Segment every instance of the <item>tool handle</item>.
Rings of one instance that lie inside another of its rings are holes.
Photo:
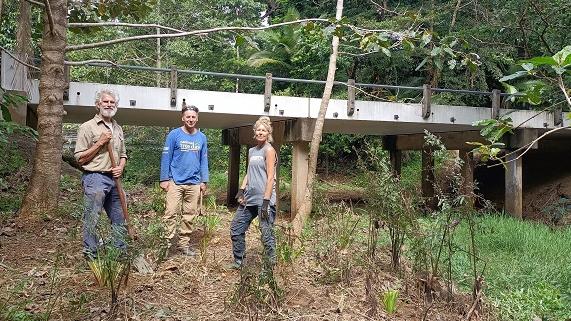
[[[118,191],[124,219],[127,229],[128,235],[132,238],[134,238],[134,233],[129,222],[129,217],[127,207],[126,197],[124,192],[120,178],[114,178],[116,185]],[[112,147],[110,141],[107,144],[107,150],[111,161],[112,167],[116,167],[117,165],[116,161],[114,157]]]

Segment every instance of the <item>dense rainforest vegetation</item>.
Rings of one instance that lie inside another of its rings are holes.
[[[129,157],[124,177],[131,212],[140,237],[133,247],[155,265],[157,278],[135,275],[119,303],[108,304],[106,291],[94,291],[89,269],[79,256],[81,201],[78,173],[66,164],[62,173],[60,202],[57,213],[46,213],[39,224],[18,221],[18,211],[31,174],[34,131],[2,119],[0,133],[0,209],[0,320],[89,320],[119,317],[132,320],[333,319],[373,320],[393,317],[398,320],[571,320],[571,232],[568,228],[509,219],[488,205],[476,211],[467,205],[477,196],[464,190],[459,160],[439,146],[437,137],[426,136],[436,151],[438,210],[426,211],[420,196],[420,153],[406,153],[400,180],[393,176],[379,137],[325,133],[320,146],[318,183],[313,214],[299,248],[288,234],[287,212],[291,149],[285,144],[280,152],[283,224],[277,226],[279,264],[275,279],[259,273],[259,264],[231,276],[221,268],[229,246],[227,231],[231,213],[223,204],[227,181],[228,149],[221,142],[221,130],[208,129],[211,182],[204,206],[210,214],[201,219],[200,262],[166,257],[161,217],[165,199],[157,185],[160,153],[168,128],[124,126]],[[503,100],[504,107],[541,110],[570,109],[558,84],[551,76],[499,80],[520,70],[518,62],[535,57],[551,56],[571,44],[569,2],[561,0],[458,0],[439,1],[345,0],[342,27],[311,21],[257,32],[231,31],[199,34],[191,37],[147,39],[66,52],[66,60],[78,62],[92,60],[102,62],[101,66],[71,66],[71,81],[170,87],[170,74],[112,68],[110,64],[179,69],[322,80],[326,78],[332,34],[341,36],[336,80],[362,83],[478,90],[482,91],[525,92],[524,97]],[[68,1],[68,46],[76,46],[119,38],[226,27],[256,27],[309,18],[333,18],[335,11],[335,0],[142,0],[134,1]],[[32,1],[0,0],[0,46],[11,52],[28,53],[27,62],[37,65],[42,35],[42,8]],[[263,94],[263,81],[180,74],[178,88]],[[365,88],[357,92],[357,99],[406,102],[420,102],[422,91]],[[274,82],[273,94],[306,97],[322,97],[322,85]],[[489,96],[434,93],[432,102],[453,105],[491,106]],[[569,216],[567,203],[555,204],[545,214],[562,222]],[[347,98],[346,86],[334,86],[333,98]],[[194,307],[188,296],[197,296],[211,311]],[[78,125],[64,123],[64,136],[73,137]],[[2,92],[2,111],[15,99]],[[43,246],[25,243],[36,234]],[[562,80],[565,88],[571,87],[568,69]],[[85,27],[91,22],[110,22],[109,26]],[[71,151],[64,145],[64,159],[72,163]],[[22,29],[29,31],[29,45]],[[137,28],[118,23],[141,24]],[[79,255],[70,254],[68,245]]]

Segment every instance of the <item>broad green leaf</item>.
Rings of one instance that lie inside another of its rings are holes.
[[[419,69],[422,68],[428,61],[428,57],[426,58],[424,58],[421,62],[415,69],[415,71],[421,70]]]
[[[440,55],[441,51],[442,53],[442,48],[440,47],[434,47],[431,52],[430,55],[434,57],[435,56]]]
[[[535,66],[534,65],[533,63],[524,63],[522,64],[521,65],[521,66],[524,70],[529,71],[533,70]]]
[[[388,57],[390,58],[391,56],[391,52],[388,48],[382,47],[381,48],[382,52]]]
[[[554,70],[557,75],[561,75],[565,73],[566,71],[567,70],[563,67],[555,66],[551,66],[553,70]]]
[[[536,66],[549,65],[554,65],[556,64],[555,60],[551,57],[543,56],[545,57],[535,57],[530,59],[524,60],[519,63],[523,64],[526,63],[530,63]]]
[[[427,45],[432,39],[432,34],[428,32],[424,32],[421,38],[420,48],[421,47],[423,47]]]
[[[501,82],[505,82],[511,80],[527,75],[529,75],[528,71],[518,71],[513,74],[505,76],[498,80]]]
[[[553,58],[558,65],[560,66],[564,65],[565,62],[569,55],[570,57],[571,53],[571,45],[564,47],[561,51],[557,52],[553,57]]]
[[[455,57],[456,55],[451,48],[447,47],[446,46],[443,50],[450,55],[450,56]]]
[[[437,69],[442,70],[443,68],[443,63],[441,59],[437,57],[434,59],[434,63],[437,68]]]

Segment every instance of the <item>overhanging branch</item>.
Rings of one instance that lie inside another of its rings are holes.
[[[110,26],[117,27],[121,27],[144,28],[159,28],[165,30],[173,31],[178,33],[182,33],[187,31],[156,24],[135,24],[131,23],[111,22],[101,22],[99,23],[69,23],[68,26],[70,28],[80,28],[103,27]]]
[[[320,22],[329,23],[329,20],[320,18],[312,18],[308,19],[303,19],[275,24],[261,27],[221,27],[199,30],[183,32],[179,32],[170,34],[153,34],[128,37],[93,43],[89,44],[67,46],[66,51],[75,51],[88,49],[137,40],[164,38],[176,38],[197,35],[202,35],[216,32],[227,31],[260,31],[295,24],[310,22]]]

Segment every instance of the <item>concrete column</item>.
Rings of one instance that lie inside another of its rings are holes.
[[[522,164],[522,158],[514,160],[519,154],[512,154],[507,157],[506,162],[507,160],[505,175],[505,211],[517,218],[522,218],[523,198]]]
[[[474,191],[474,177],[473,175],[474,163],[470,155],[470,151],[460,150],[459,152],[459,156],[463,163],[461,170],[461,174],[463,178],[463,182],[462,191],[463,194],[469,196],[468,204],[466,205],[473,206],[474,204],[474,199],[473,195]]]
[[[309,150],[309,146],[308,142],[294,142],[292,152],[292,170],[291,193],[291,217],[294,217],[305,195],[307,184],[308,168]]]
[[[240,161],[240,153],[241,145],[229,145],[229,161],[228,174],[227,197],[227,206],[236,206],[237,204],[235,197],[238,191],[240,182],[239,183]]]
[[[435,176],[434,173],[434,164],[433,151],[430,149],[422,149],[422,160],[421,183],[421,187],[422,195],[425,200],[425,205],[430,209],[434,210],[436,207],[436,203],[434,187]]]

